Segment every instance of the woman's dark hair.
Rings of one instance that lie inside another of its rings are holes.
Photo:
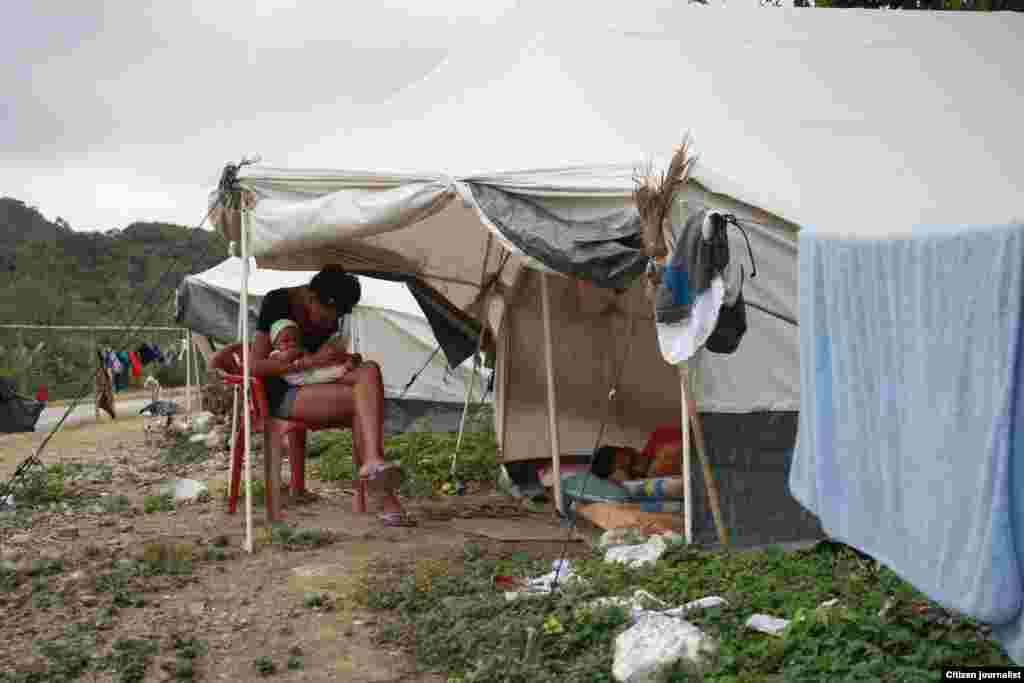
[[[321,304],[336,307],[339,315],[349,315],[361,298],[361,286],[357,277],[345,271],[340,265],[330,265],[325,267],[311,279],[309,287],[316,295]]]

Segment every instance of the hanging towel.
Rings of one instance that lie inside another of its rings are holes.
[[[819,518],[826,534],[875,557],[937,603],[993,625],[993,633],[1017,664],[1024,663],[1024,391],[1024,223],[1010,226],[951,229],[917,228],[911,237],[895,240],[850,240],[820,236],[807,229],[798,235],[801,405],[798,437],[790,472],[790,489],[796,500]]]
[[[131,377],[139,377],[141,374],[141,364],[135,352],[128,352],[128,356],[131,367]]]

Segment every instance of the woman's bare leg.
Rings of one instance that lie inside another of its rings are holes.
[[[354,452],[358,448],[359,475],[364,477],[370,466],[383,464],[383,402],[384,396],[381,370],[375,362],[365,362],[334,383],[304,385],[298,392],[292,410],[292,415],[295,419],[322,426],[348,427],[352,428]],[[382,496],[384,512],[397,512],[401,510],[400,501],[392,494]]]
[[[367,512],[367,500],[365,487],[358,480],[358,473],[361,469],[363,464],[362,449],[362,444],[359,430],[352,430],[353,456],[353,462],[356,472],[355,493],[353,501],[353,512],[357,514],[363,514]]]

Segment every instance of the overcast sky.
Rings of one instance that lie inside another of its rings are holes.
[[[480,25],[493,23],[515,3],[511,0],[379,1],[371,3],[297,3],[251,0],[244,4],[189,1],[132,3],[105,1],[74,2],[36,0],[8,5],[0,33],[0,193],[34,203],[48,217],[64,216],[76,229],[108,229],[146,218],[194,224],[202,217],[206,195],[224,164],[250,152],[277,159],[291,146],[308,144],[325,131],[341,132],[356,123],[355,106],[386,100],[393,92],[420,79],[444,59],[448,47]]]

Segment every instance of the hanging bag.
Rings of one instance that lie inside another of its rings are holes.
[[[747,329],[747,323],[743,290],[745,272],[741,263],[739,292],[733,305],[722,305],[715,328],[705,344],[705,348],[712,353],[728,355],[736,351]],[[727,226],[731,224],[737,227],[746,240],[752,268],[751,278],[756,277],[756,267],[749,238],[746,232],[732,215],[721,216],[723,222],[720,232],[717,228],[713,231],[709,249],[721,249],[724,240],[725,261],[728,262]]]

